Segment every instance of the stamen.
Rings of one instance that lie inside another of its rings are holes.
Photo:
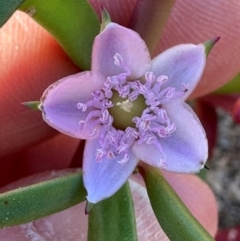
[[[172,95],[173,96],[175,92],[175,88],[171,88],[171,90],[170,88],[166,95],[166,97],[170,99],[171,97],[172,99]]]
[[[160,168],[166,168],[167,167],[166,158],[165,154],[164,153],[165,158],[163,159],[159,158],[158,168],[159,167]]]
[[[107,154],[108,159],[112,159],[115,158],[116,155],[111,151],[108,151]]]
[[[86,104],[82,103],[78,103],[77,106],[77,108],[83,111],[84,113],[87,109],[87,108]]]
[[[182,86],[183,91],[186,92],[188,91],[189,87],[189,85],[183,83]]]
[[[151,144],[155,142],[156,141],[156,137],[153,135],[146,135],[144,138],[144,142],[148,143],[146,144]]]
[[[89,137],[94,137],[95,136],[97,131],[95,127],[93,130],[89,135]]]
[[[108,110],[104,110],[102,114],[102,118],[101,116],[100,120],[103,124],[104,123],[108,120],[109,114]]]
[[[154,72],[146,72],[145,75],[146,82],[153,83],[155,79],[155,77],[153,73]]]
[[[85,103],[78,102],[77,106],[78,110],[87,113],[85,120],[79,120],[80,129],[87,128],[91,130],[89,136],[98,138],[100,146],[96,151],[96,160],[100,161],[104,158],[111,159],[120,158],[119,163],[124,164],[129,161],[129,150],[136,140],[139,144],[144,143],[151,145],[155,145],[162,154],[163,158],[159,159],[159,167],[166,167],[166,157],[162,148],[160,138],[167,138],[175,131],[177,127],[175,123],[171,121],[164,106],[164,104],[172,100],[183,96],[189,87],[183,83],[182,90],[176,90],[175,88],[163,85],[168,81],[168,77],[163,75],[157,77],[150,71],[145,73],[145,83],[139,80],[132,81],[128,81],[126,77],[131,76],[130,69],[125,65],[122,56],[117,52],[113,57],[114,64],[120,68],[123,72],[117,75],[107,77],[105,82],[101,90],[97,90],[92,93],[93,98]],[[112,111],[116,105],[126,112],[123,118],[130,118],[131,124],[123,128],[116,128],[116,124],[114,119],[120,110]],[[140,108],[140,112],[135,110],[140,107],[138,106],[143,104],[143,109]],[[100,130],[97,128],[101,126]]]
[[[114,64],[117,66],[122,66],[123,62],[122,56],[118,53],[116,53],[113,58],[114,58]]]
[[[106,153],[107,152],[103,149],[97,149],[96,152],[96,160],[99,161],[103,158]]]
[[[117,153],[119,154],[123,152],[129,148],[129,146],[125,143],[121,143],[117,149]]]
[[[129,155],[127,154],[125,154],[123,158],[119,161],[118,162],[118,163],[123,165],[126,164],[126,163],[129,159]]]
[[[164,83],[167,81],[168,81],[168,77],[164,75],[162,75],[158,77],[156,81],[163,84]]]

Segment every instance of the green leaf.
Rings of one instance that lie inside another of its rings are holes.
[[[0,26],[1,28],[4,24],[18,8],[25,0],[1,0],[0,5]]]
[[[158,43],[166,23],[171,12],[173,6],[176,0],[142,0],[137,3],[135,8],[134,13],[130,22],[130,27],[140,34],[141,37],[143,38],[147,45],[150,53],[153,56],[154,51]]]
[[[151,167],[147,165],[144,165],[138,168],[145,181],[147,190],[152,207],[155,214],[163,230],[171,241],[215,241],[210,235],[198,221],[191,213],[172,188],[164,178],[158,169]]]
[[[127,182],[115,195],[94,205],[92,209],[89,214],[88,240],[89,241],[137,241],[136,225],[134,211],[133,203],[130,188]]]
[[[225,85],[214,92],[214,94],[239,94],[240,92],[240,73],[238,73],[232,80]]]
[[[199,171],[201,172],[197,173],[197,176],[203,180],[204,181],[206,181],[207,174],[208,170],[205,168],[201,170]]]
[[[87,0],[53,0],[49,1],[37,0],[26,0],[19,9],[29,14],[35,20],[53,35],[65,51],[77,66],[84,70],[86,69],[90,69],[92,46],[95,36],[99,33],[100,29],[100,24],[98,19],[95,13]]]
[[[4,24],[12,15],[19,7],[25,0],[1,0],[0,5],[0,26],[1,28]]]
[[[66,209],[81,202],[85,200],[86,192],[83,186],[82,180],[82,176],[80,171],[74,173],[59,177],[36,184],[31,185],[26,187],[20,188],[1,194],[0,195],[0,228],[8,227],[25,223],[41,218]]]

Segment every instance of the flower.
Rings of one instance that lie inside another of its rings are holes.
[[[193,110],[184,101],[194,89],[203,72],[206,61],[205,44],[181,44],[170,48],[151,60],[146,44],[136,32],[111,22],[105,28],[95,39],[93,46],[91,71],[85,71],[62,79],[53,84],[46,89],[41,99],[41,107],[43,118],[49,125],[63,133],[73,137],[87,140],[85,147],[83,159],[83,181],[88,193],[87,199],[91,203],[96,203],[114,194],[126,181],[141,160],[153,166],[179,173],[189,173],[198,172],[205,164],[208,153],[207,141],[205,132]]]

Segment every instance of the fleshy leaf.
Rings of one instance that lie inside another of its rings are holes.
[[[135,218],[132,198],[130,188],[127,182],[115,195],[107,199],[96,204],[92,209],[89,214],[88,240],[89,241],[111,241],[116,240],[133,241],[137,241],[136,223]]]
[[[20,188],[0,194],[0,228],[8,227],[25,223],[41,218],[66,209],[79,203],[85,201],[86,192],[83,186],[82,179],[82,175],[80,171],[63,176],[59,177],[36,184]]]
[[[217,94],[229,94],[240,93],[240,73],[238,73],[234,78],[225,85],[220,88],[213,93]]]
[[[138,32],[145,42],[148,47],[150,54],[152,55],[158,43],[166,23],[171,12],[172,7],[174,6],[175,0],[142,0],[137,2],[130,24],[130,28]]]
[[[1,28],[4,24],[18,8],[25,0],[1,0],[0,5],[0,26]]]
[[[39,0],[26,0],[19,9],[27,13],[54,36],[65,51],[73,61],[76,65],[82,69],[90,69],[91,57],[92,46],[94,38],[99,32],[100,28],[100,24],[98,19],[95,13],[91,7],[88,1],[84,0],[70,0],[66,1],[58,0],[45,1]]]
[[[144,179],[149,197],[153,210],[163,230],[171,241],[215,241],[210,235],[205,229],[191,213],[172,188],[164,178],[159,170],[145,164],[138,168],[140,172]]]

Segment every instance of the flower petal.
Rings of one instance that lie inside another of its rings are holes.
[[[141,144],[135,143],[133,147],[133,151],[138,158],[142,160],[151,165],[159,167],[166,170],[171,171],[183,173],[189,173],[198,172],[204,165],[207,159],[208,155],[208,147],[207,143],[206,134],[196,115],[188,105],[184,102],[180,103],[180,101],[176,101],[171,103],[164,106],[164,108],[167,110],[168,118],[176,124],[177,128],[169,137],[165,138],[158,138],[161,145],[166,158],[164,162],[163,154],[157,147],[153,145]]]
[[[80,128],[79,121],[85,119],[89,111],[83,112],[76,107],[79,102],[85,102],[91,99],[92,97],[91,93],[97,89],[101,89],[105,79],[102,75],[88,71],[86,71],[73,75],[69,76],[65,78],[61,79],[50,86],[45,90],[41,99],[43,112],[43,119],[51,126],[57,130],[72,137],[84,139],[89,138],[89,135],[92,129],[87,127],[81,130]]]
[[[151,70],[154,74],[156,76],[164,75],[168,76],[168,80],[163,86],[163,88],[169,86],[174,87],[179,91],[183,90],[183,86],[186,86],[188,90],[182,98],[185,99],[189,96],[194,89],[198,83],[205,67],[206,59],[205,48],[203,44],[196,45],[192,44],[180,44],[168,49],[153,59],[152,62]]]
[[[125,72],[119,67],[114,64],[114,57],[116,53],[120,54],[123,60],[124,65],[130,69],[131,73],[131,78],[138,78],[145,74],[145,72],[149,69],[150,65],[150,55],[148,51],[147,47],[145,43],[137,33],[130,29],[126,28],[114,23],[109,23],[105,29],[96,37],[93,45],[92,60],[92,70],[102,73],[105,77],[116,75]]]
[[[121,187],[127,180],[134,170],[138,162],[137,157],[129,150],[129,155],[130,159],[126,163],[122,164],[119,163],[123,157],[123,155],[119,155],[114,159],[103,159],[99,161],[96,160],[96,150],[100,148],[99,142],[98,138],[93,140],[87,140],[84,152],[83,167],[83,179],[85,187],[87,190],[88,194],[87,198],[90,203],[96,203],[111,196],[121,188]]]

